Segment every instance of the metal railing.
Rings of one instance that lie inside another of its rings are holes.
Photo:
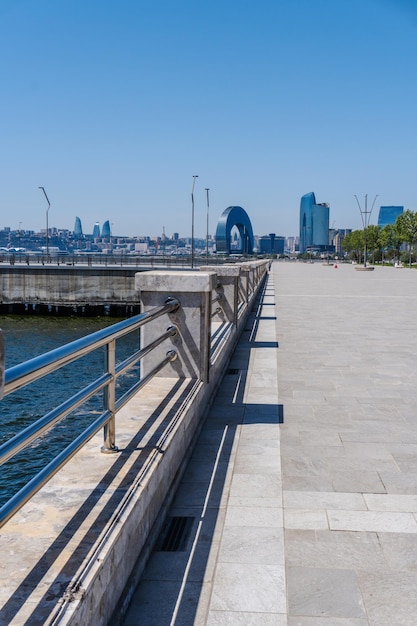
[[[167,267],[191,267],[191,255],[172,255],[168,253],[164,254],[156,255],[123,254],[119,253],[109,254],[95,253],[73,254],[56,254],[52,253],[47,256],[46,254],[17,254],[4,252],[0,254],[0,264],[34,266],[46,266],[50,265],[67,266],[103,266],[138,267],[145,266],[156,267],[160,266]],[[194,266],[209,265],[215,266],[225,263],[225,257],[221,255],[210,255],[208,259],[204,256],[196,256],[194,260]],[[227,257],[227,262],[235,264],[242,262],[243,258],[233,257]]]
[[[156,374],[167,364],[177,357],[175,350],[169,350],[164,359],[142,378],[138,379],[120,398],[116,400],[116,380],[138,364],[140,360],[165,340],[177,334],[177,327],[169,326],[163,334],[145,347],[137,350],[120,363],[116,364],[116,341],[122,337],[137,330],[142,326],[163,315],[176,311],[180,305],[177,298],[168,298],[164,304],[149,311],[123,321],[79,339],[4,371],[4,359],[0,366],[2,377],[4,372],[3,396],[6,396],[23,387],[70,363],[75,361],[100,348],[105,347],[105,360],[103,374],[68,399],[0,446],[0,466],[30,445],[43,434],[91,398],[102,392],[104,393],[103,411],[60,453],[50,462],[6,503],[0,509],[0,528],[85,445],[100,429],[104,428],[104,441],[101,451],[107,453],[118,452],[115,442],[115,417],[117,412]],[[3,339],[0,335],[0,356],[3,356]]]

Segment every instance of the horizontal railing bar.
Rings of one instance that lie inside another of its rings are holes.
[[[91,397],[100,391],[112,380],[112,376],[108,373],[107,372],[57,407],[11,438],[0,446],[0,464],[1,466],[38,438],[62,419],[85,402]]]
[[[111,417],[111,411],[106,411],[97,418],[72,442],[35,476],[6,503],[0,509],[0,528],[57,473],[106,423]]]
[[[170,297],[163,305],[129,319],[81,338],[10,368],[5,373],[4,396],[44,376],[105,345],[111,340],[115,340],[135,330],[145,324],[165,314],[176,310],[179,306],[179,300]]]
[[[117,400],[115,404],[116,412],[120,410],[129,400],[133,396],[141,389],[168,363],[173,361],[177,358],[177,354],[174,350],[170,350],[167,354],[165,359],[149,372],[146,376],[141,379],[135,384],[122,396]]]
[[[0,464],[1,466],[38,438],[45,432],[51,428],[59,421],[100,391],[112,380],[112,375],[105,373],[95,381],[54,409],[6,442],[0,446]],[[129,369],[145,356],[153,349],[167,338],[176,334],[178,329],[174,326],[170,326],[162,336],[143,349],[138,351],[116,367],[116,378]]]
[[[117,377],[124,373],[153,350],[156,347],[162,343],[168,338],[174,336],[178,333],[178,329],[174,326],[170,326],[167,330],[163,335],[152,342],[147,346],[137,351],[116,366],[116,377]]]
[[[57,473],[107,422],[112,416],[111,412],[107,410],[97,418],[72,442],[33,478],[0,509],[0,528]],[[141,388],[157,373],[168,363],[176,359],[178,354],[172,350],[167,353],[167,357],[142,379],[127,393],[122,396],[116,404],[116,410],[118,410]]]

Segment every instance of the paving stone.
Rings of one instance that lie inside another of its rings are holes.
[[[344,618],[365,618],[366,616],[361,594],[355,572],[351,570],[343,570],[316,568],[309,568],[289,567],[287,571],[288,599],[290,615]]]

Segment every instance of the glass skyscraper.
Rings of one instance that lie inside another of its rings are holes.
[[[379,212],[378,221],[378,225],[382,228],[387,225],[391,225],[395,224],[397,217],[402,214],[404,210],[404,206],[381,206]]]
[[[310,192],[302,196],[300,206],[300,252],[303,253],[310,249],[314,248],[320,250],[324,250],[328,247],[329,229],[329,205],[326,203],[317,204],[314,192]]]
[[[110,239],[111,235],[111,231],[110,224],[109,220],[106,220],[103,225],[101,235],[102,238],[106,239]]]
[[[74,232],[74,236],[77,238],[81,238],[83,234],[82,230],[82,226],[80,218],[77,216],[75,219]]]
[[[96,239],[100,237],[100,227],[98,222],[96,222],[94,226],[92,235],[93,239]]]

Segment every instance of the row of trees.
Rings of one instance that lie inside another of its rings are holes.
[[[366,229],[353,231],[345,236],[343,243],[343,247],[344,251],[350,253],[352,258],[360,262],[365,261],[364,257],[365,251],[365,242],[367,251],[371,254],[372,260],[384,260],[384,257],[390,259],[394,258],[400,260],[404,243],[408,246],[407,259],[411,267],[413,260],[414,247],[417,243],[417,213],[410,210],[405,210],[397,219],[394,225],[388,225],[382,228],[375,225],[369,225]]]

